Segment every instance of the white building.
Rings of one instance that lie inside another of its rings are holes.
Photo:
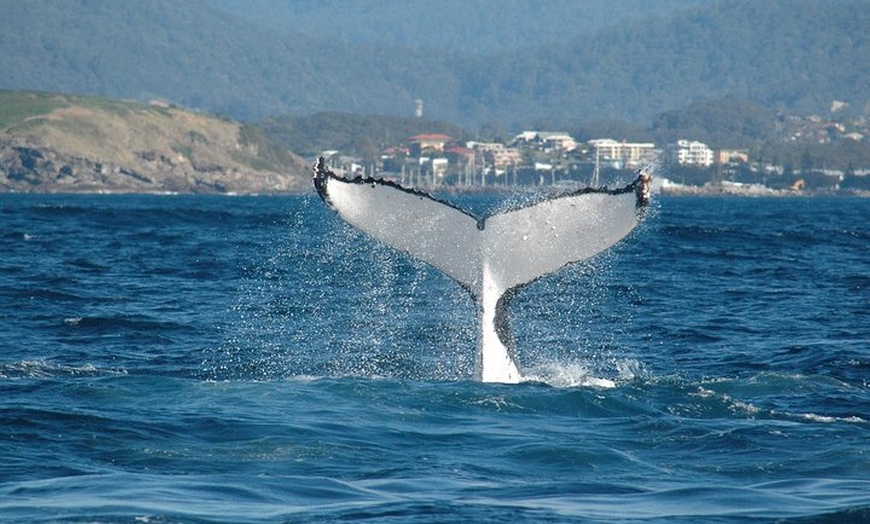
[[[604,138],[589,140],[587,143],[596,150],[596,155],[601,161],[608,162],[618,163],[627,168],[633,168],[652,163],[655,159],[655,145],[652,143],[635,143],[621,142],[611,139]]]
[[[519,150],[515,148],[510,148],[501,143],[467,142],[467,146],[482,155],[486,162],[492,166],[501,168],[509,166],[517,166],[522,164],[522,156]]]
[[[530,146],[543,151],[551,151],[555,150],[566,151],[570,151],[576,148],[576,142],[568,133],[562,132],[525,131],[515,137],[512,143],[516,145],[521,145]]]
[[[694,165],[708,167],[714,163],[714,151],[705,144],[701,142],[685,140],[679,140],[668,147],[668,151],[670,159],[681,165]]]
[[[560,132],[539,132],[538,137],[545,149],[552,150],[570,151],[576,148],[576,142],[568,133]]]

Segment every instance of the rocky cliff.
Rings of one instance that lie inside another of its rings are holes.
[[[308,164],[297,156],[281,149],[251,128],[230,120],[183,110],[164,103],[140,104],[87,97],[25,92],[0,92],[0,191],[13,192],[218,193],[275,193],[303,191],[309,187]]]

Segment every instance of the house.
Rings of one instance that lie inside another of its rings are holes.
[[[702,142],[686,140],[678,140],[677,142],[669,145],[667,151],[669,159],[681,165],[693,165],[705,167],[711,166],[714,161],[714,151]]]
[[[530,144],[535,141],[537,135],[537,131],[525,131],[514,137],[512,144]]]
[[[562,132],[538,132],[538,138],[543,147],[544,150],[548,150],[570,151],[576,148],[576,141],[569,134]]]
[[[519,150],[515,148],[509,148],[501,143],[491,143],[473,142],[469,143],[477,153],[481,154],[487,165],[494,167],[501,168],[512,166],[517,166],[522,164],[522,156]]]
[[[519,150],[515,148],[504,148],[500,150],[491,151],[486,158],[493,166],[498,167],[518,166],[522,164],[522,156]]]
[[[475,155],[475,151],[469,148],[460,146],[454,146],[444,150],[446,157],[450,164],[457,166],[464,166],[469,164],[474,161]]]
[[[587,142],[595,151],[595,156],[603,161],[619,164],[627,168],[636,168],[651,163],[655,160],[656,154],[654,143],[631,143],[605,138],[600,139],[594,139]]]
[[[443,152],[446,144],[455,141],[452,137],[442,134],[421,134],[408,138],[409,148],[411,156],[418,157],[422,156],[426,152]]]
[[[721,165],[736,163],[749,163],[749,158],[748,151],[744,150],[734,150],[722,149],[715,152],[715,163]]]
[[[576,141],[568,133],[562,132],[524,131],[513,139],[512,145],[530,147],[542,151],[570,151],[576,148]]]

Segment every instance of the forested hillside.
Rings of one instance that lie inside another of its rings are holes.
[[[660,147],[687,138],[701,141],[715,150],[738,149],[747,152],[753,160],[804,169],[832,169],[847,171],[870,168],[870,147],[865,139],[846,139],[847,133],[869,136],[866,120],[839,112],[830,114],[824,119],[817,117],[804,118],[784,115],[737,97],[695,102],[683,108],[659,113],[647,127],[616,120],[591,121],[567,126],[561,129],[580,141],[606,137],[629,142],[653,142]],[[408,138],[421,133],[439,133],[451,136],[458,142],[473,141],[510,143],[516,134],[502,127],[487,125],[477,130],[464,129],[448,123],[409,117],[398,117],[329,112],[295,117],[287,116],[268,120],[252,125],[273,141],[301,155],[312,158],[326,150],[335,150],[373,161],[391,147],[406,145]],[[536,129],[553,129],[542,122]]]
[[[261,22],[237,15],[209,0],[121,0],[110,2],[79,0],[0,0],[3,29],[0,33],[0,88],[85,93],[147,101],[158,97],[186,107],[248,120],[331,111],[365,114],[411,115],[415,99],[423,99],[425,117],[475,128],[487,123],[515,129],[536,121],[565,126],[593,120],[620,119],[647,127],[656,115],[699,101],[734,95],[769,109],[798,113],[822,112],[835,99],[847,102],[854,111],[867,112],[870,51],[866,29],[870,26],[870,3],[866,0],[777,0],[758,2],[727,0],[701,3],[702,7],[620,24],[591,34],[586,30],[563,34],[563,26],[552,27],[559,37],[529,48],[476,53],[448,45],[434,51],[397,29],[383,42],[343,37],[341,24],[312,24],[305,34],[266,28]],[[547,20],[549,15],[536,12],[549,4],[510,2],[526,8],[512,13],[510,19]],[[467,12],[488,8],[499,13],[502,1],[479,1]],[[448,17],[463,18],[465,10],[429,17],[436,29]],[[522,31],[515,30],[512,38],[522,39]],[[447,33],[458,42],[473,42]],[[502,13],[492,20],[509,20]]]
[[[313,158],[327,150],[336,150],[375,159],[385,147],[404,145],[409,137],[425,133],[439,133],[448,135],[458,140],[467,140],[473,138],[468,131],[452,124],[410,117],[398,117],[378,115],[363,115],[325,112],[297,117],[283,117],[264,121],[254,125],[275,142],[301,155]]]
[[[413,49],[451,50],[472,53],[487,53],[543,46],[553,42],[563,42],[575,37],[591,35],[604,28],[671,15],[678,11],[702,5],[710,0],[548,0],[357,0],[258,0],[254,10],[250,0],[211,0],[213,5],[279,33],[318,34],[328,33],[333,38],[349,43],[361,42],[403,46]]]

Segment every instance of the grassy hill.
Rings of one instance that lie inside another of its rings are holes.
[[[90,97],[21,91],[0,91],[0,191],[85,192],[168,192],[251,193],[296,191],[308,187],[307,163],[275,145],[254,128],[227,119],[182,110],[163,103],[145,104]]]

